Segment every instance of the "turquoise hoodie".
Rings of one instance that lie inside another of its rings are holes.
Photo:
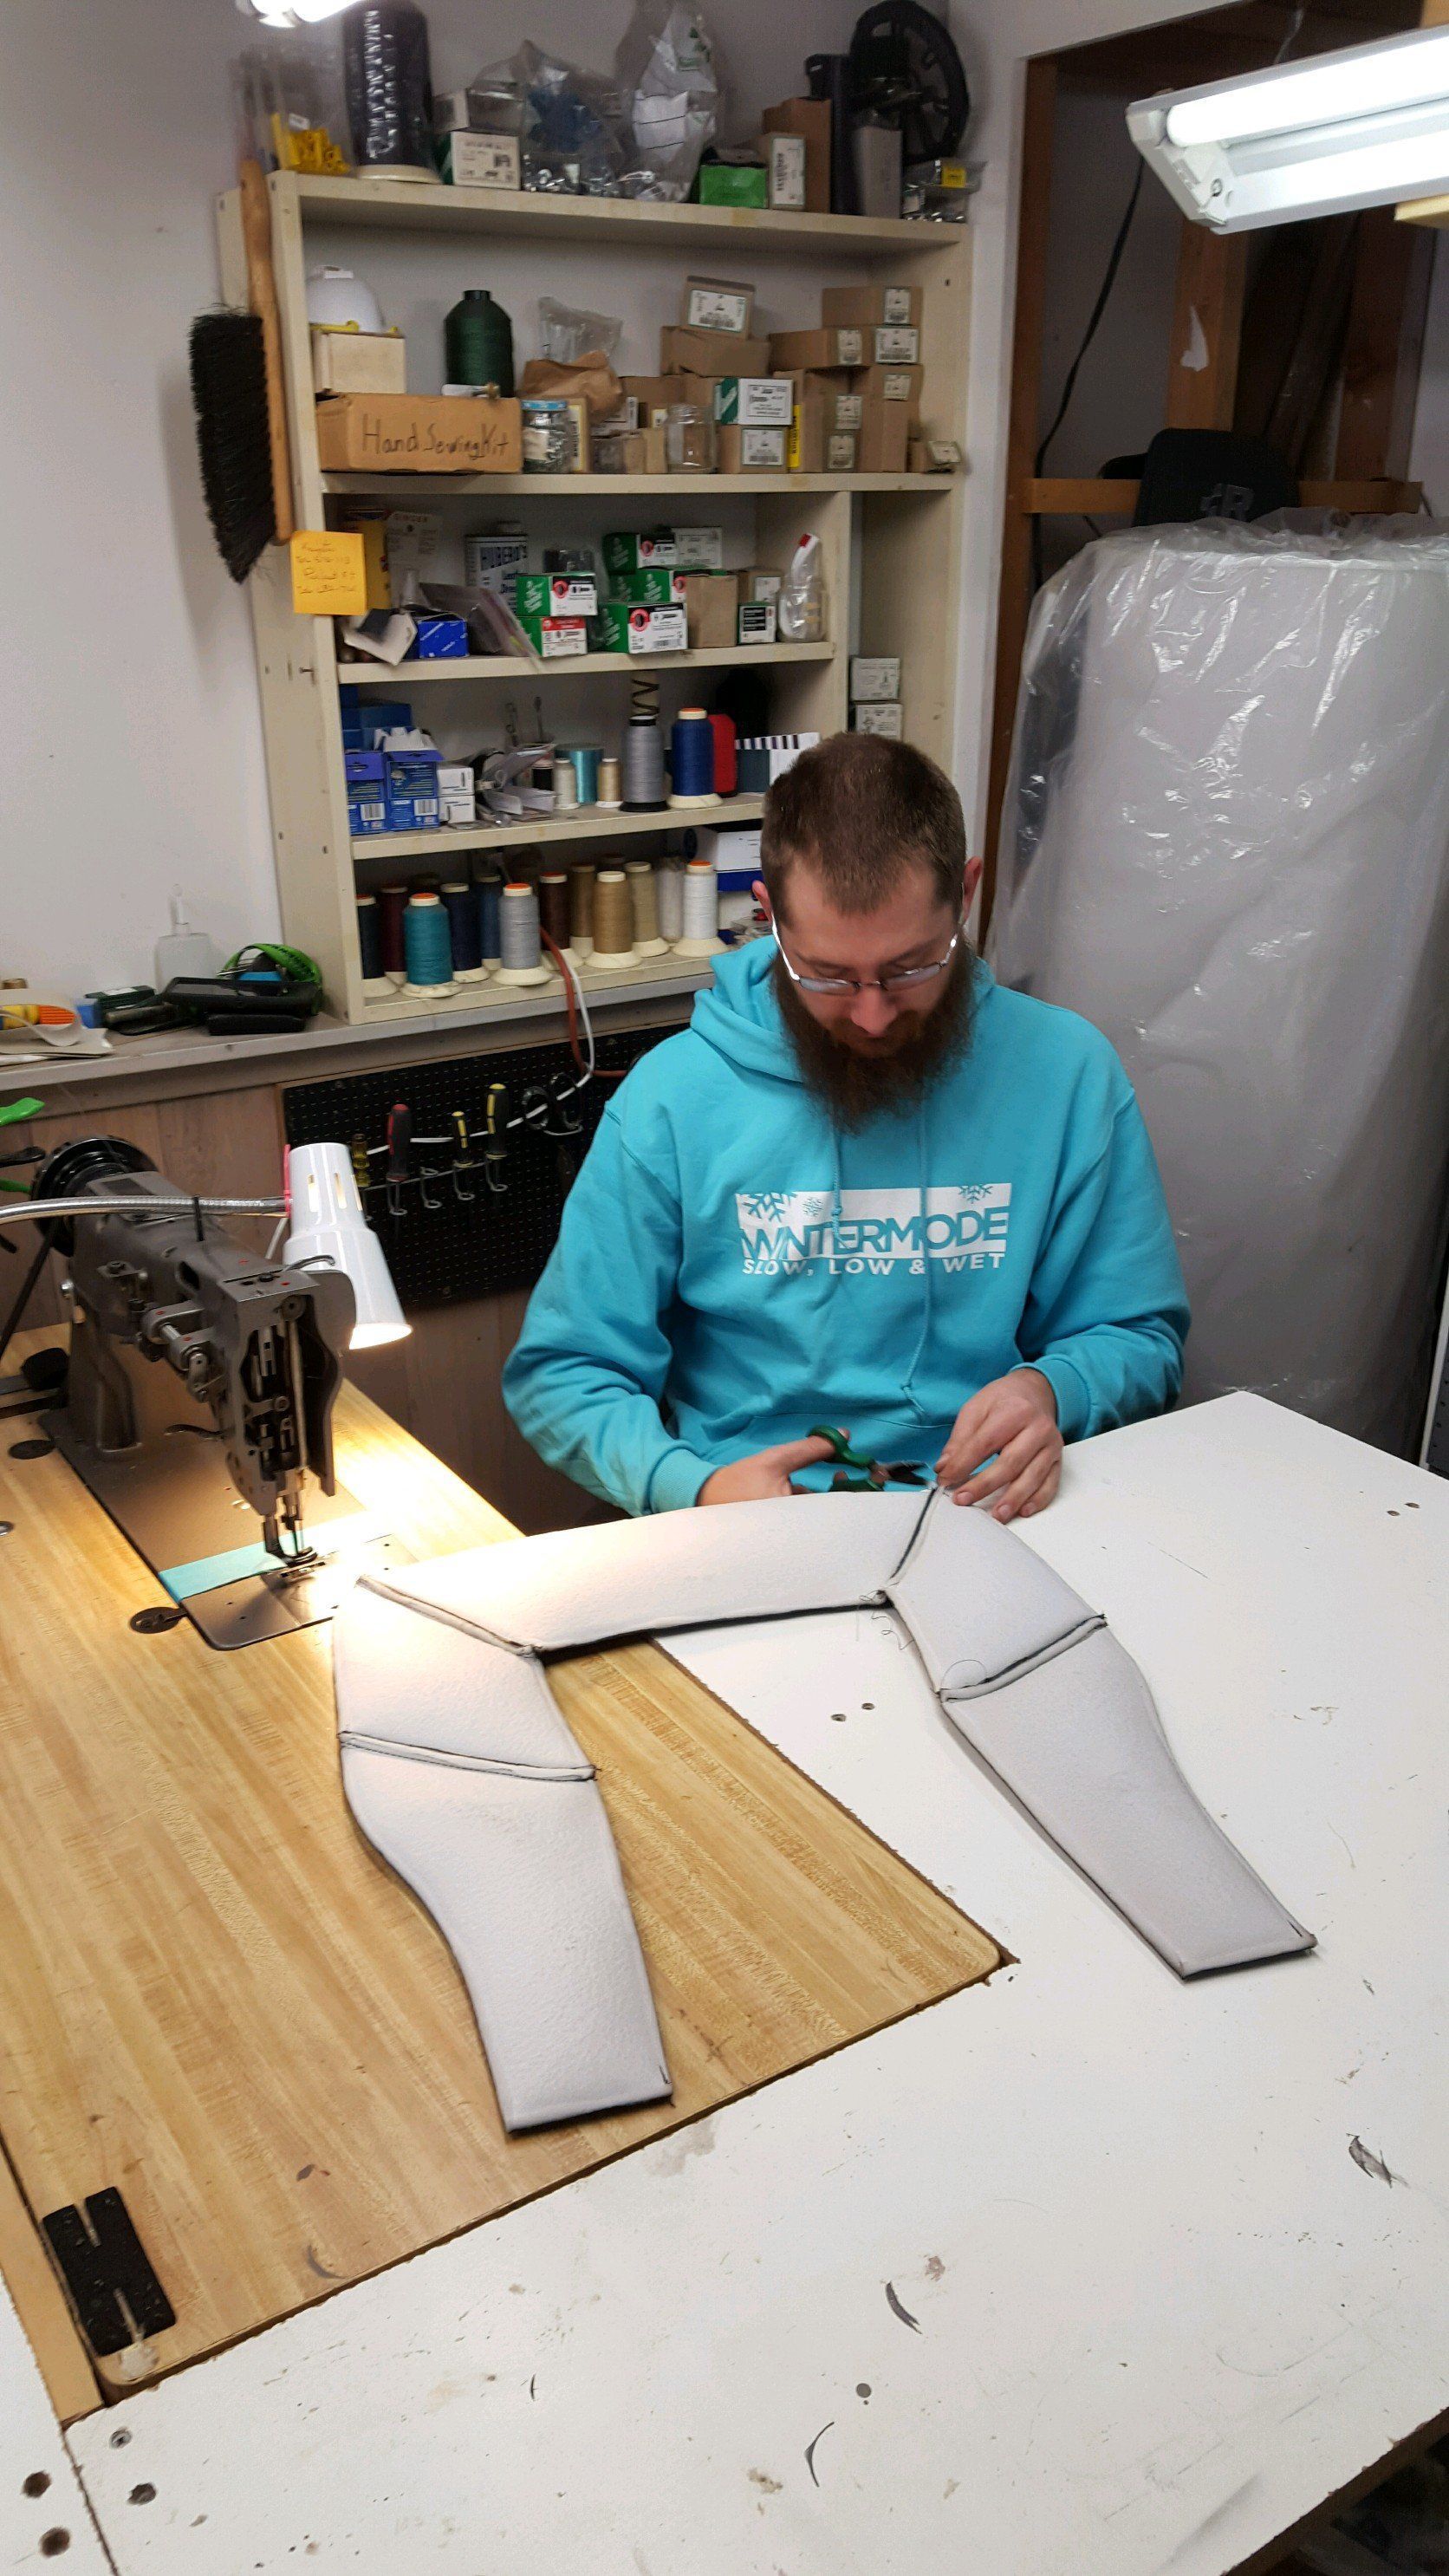
[[[1067,1440],[1163,1411],[1178,1392],[1189,1309],[1155,1162],[1131,1087],[1109,1042],[1077,1015],[1000,987],[979,964],[970,1043],[919,1103],[842,1134],[804,1082],[772,986],[773,942],[760,939],[719,960],[714,987],[697,998],[690,1028],[645,1055],[612,1099],[564,1210],[562,1229],[502,1378],[509,1412],[542,1459],[633,1514],[690,1506],[713,1468],[827,1422],[848,1426],[856,1446],[879,1458],[935,1464],[960,1407],[984,1384],[1026,1362],[1050,1379]],[[829,1464],[797,1481],[828,1486]]]

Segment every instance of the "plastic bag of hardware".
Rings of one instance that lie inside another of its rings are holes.
[[[609,363],[615,358],[623,328],[622,318],[563,305],[548,296],[539,299],[542,359],[570,368],[596,353]]]
[[[1211,522],[1122,532],[1088,546],[1037,597],[1025,655],[990,952],[1001,981],[1078,1010],[1112,1039],[1132,1079],[1157,1152],[1193,1305],[1185,1394],[1194,1399],[1246,1387],[1404,1455],[1416,1452],[1429,1372],[1449,1159],[1449,524],[1402,518],[1334,522],[1295,512],[1278,525]]]
[[[620,97],[613,83],[545,53],[528,41],[510,58],[481,72],[470,86],[470,96],[486,95],[501,130],[518,131],[524,188],[543,193],[615,194],[626,156]]]
[[[240,158],[257,158],[264,170],[285,169],[326,176],[350,175],[349,125],[340,52],[334,35],[300,29],[272,36],[261,32],[232,65],[232,94]]]
[[[702,11],[685,0],[638,0],[633,19],[617,51],[615,68],[629,133],[629,175],[649,184],[649,193],[675,201],[688,197],[704,148],[715,136],[720,98],[720,85],[713,43]]]

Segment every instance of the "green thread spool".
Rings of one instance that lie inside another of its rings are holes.
[[[511,319],[485,288],[468,289],[445,317],[444,328],[447,383],[495,387],[502,396],[512,397],[514,390],[514,361]]]

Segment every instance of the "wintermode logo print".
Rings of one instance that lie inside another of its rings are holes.
[[[929,1257],[951,1273],[994,1268],[1004,1259],[1009,1229],[1011,1186],[1010,1182],[917,1189],[843,1189],[837,1206],[829,1190],[736,1193],[744,1275],[794,1275],[818,1264],[836,1272],[888,1275],[901,1262],[918,1275]]]

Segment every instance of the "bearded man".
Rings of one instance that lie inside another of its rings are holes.
[[[961,803],[945,775],[915,748],[879,736],[838,734],[802,756],[765,798],[759,901],[773,933],[721,958],[688,1028],[642,1058],[609,1104],[502,1381],[511,1415],[544,1460],[631,1514],[820,1489],[840,1476],[837,1446],[811,1431],[834,1425],[895,1481],[941,1485],[1003,1521],[1040,1511],[1058,1490],[1064,1443],[1167,1409],[1177,1394],[1189,1312],[1153,1154],[1128,1080],[1108,1041],[1076,1015],[997,986],[964,931],[981,864],[967,858]]]

